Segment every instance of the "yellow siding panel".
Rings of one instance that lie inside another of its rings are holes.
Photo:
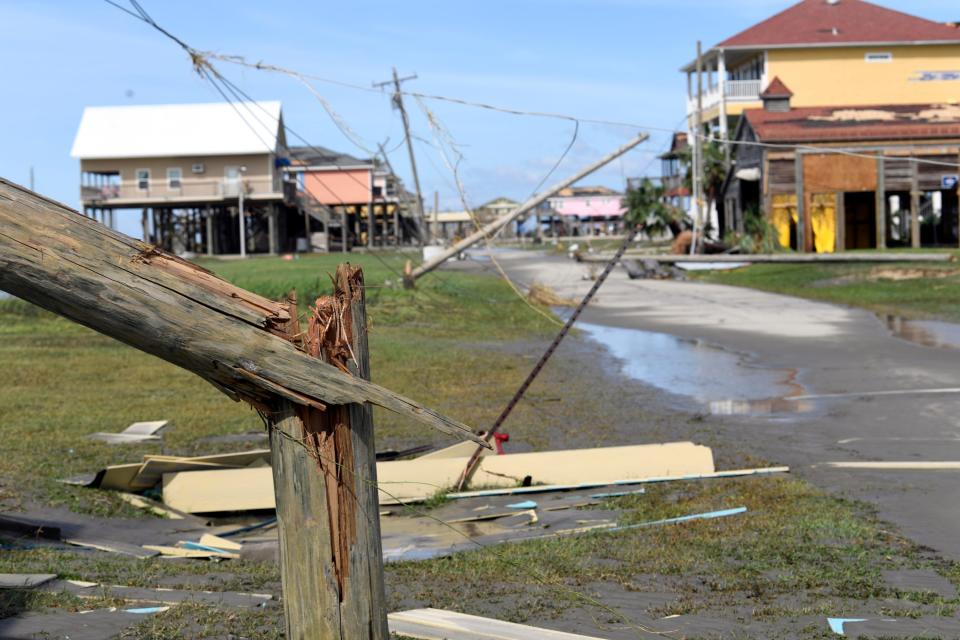
[[[921,73],[928,71],[960,71],[960,45],[852,47],[769,50],[767,78],[779,77],[794,94],[792,106],[809,106],[955,103],[960,95],[960,82],[941,79],[921,80]],[[891,53],[893,57],[890,62],[865,62],[865,55],[867,53]]]

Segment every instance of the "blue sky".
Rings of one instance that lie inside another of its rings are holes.
[[[682,125],[685,83],[677,68],[693,58],[698,37],[707,47],[791,4],[781,0],[542,0],[306,2],[140,0],[153,19],[197,49],[245,56],[328,78],[364,85],[388,78],[394,65],[402,75],[419,74],[406,88],[528,110],[559,112],[576,116],[672,129]],[[84,106],[216,101],[221,98],[193,72],[184,51],[158,33],[100,0],[0,0],[0,60],[4,60],[4,100],[0,101],[0,176],[26,184],[32,165],[38,191],[76,207],[80,167],[68,154]],[[443,103],[426,102],[461,147],[464,157],[460,170],[471,206],[502,194],[519,200],[528,196],[569,143],[574,125],[565,121],[507,115]],[[315,97],[295,79],[224,65],[219,68],[254,99],[281,99],[287,125],[313,143],[361,156],[366,155],[336,128]],[[388,149],[403,141],[400,119],[386,96],[316,81],[315,87],[369,148],[389,138]],[[637,131],[633,126],[581,125],[579,139],[551,182],[624,142]],[[665,147],[670,134],[654,131],[650,141],[587,181],[621,188],[624,176],[658,173],[659,165],[651,159]],[[437,149],[417,139],[418,162],[424,194],[440,191],[441,208],[460,207],[452,179]],[[955,0],[885,0],[883,5],[941,21],[960,18]],[[417,102],[408,100],[414,135],[432,142],[432,131]],[[405,149],[397,148],[390,156],[396,170],[410,183]],[[135,233],[138,224],[131,215],[120,227]]]

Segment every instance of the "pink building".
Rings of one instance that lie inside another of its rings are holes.
[[[301,208],[309,214],[310,235],[319,234],[319,242],[330,248],[348,249],[354,246],[397,245],[410,239],[410,222],[399,207],[398,186],[395,178],[372,159],[361,159],[320,147],[292,147],[290,151],[290,163],[284,171],[295,180]]]
[[[583,235],[596,235],[617,233],[621,229],[625,209],[622,205],[623,195],[604,187],[581,187],[562,190],[557,196],[548,199],[548,205],[554,215],[559,217],[568,232]]]

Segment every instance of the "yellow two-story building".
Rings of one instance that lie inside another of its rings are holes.
[[[830,105],[886,105],[952,103],[960,99],[960,28],[954,23],[942,23],[902,13],[861,0],[804,0],[716,45],[703,54],[702,120],[708,129],[726,138],[736,127],[736,122],[745,109],[761,107],[760,94],[776,76],[793,92],[792,103],[796,108]],[[697,109],[696,60],[681,68],[687,77],[687,113],[692,126]]]

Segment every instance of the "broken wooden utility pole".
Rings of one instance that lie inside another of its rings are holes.
[[[370,403],[382,406],[436,428],[487,445],[465,425],[368,381],[362,275],[349,267],[338,269],[334,297],[317,300],[308,330],[301,334],[295,302],[274,302],[223,281],[210,272],[112,230],[61,205],[0,179],[0,289],[200,375],[234,400],[245,400],[259,410],[270,426],[281,546],[287,637],[298,640],[386,639],[386,630]]]
[[[204,269],[110,229],[54,201],[46,199],[0,178],[0,289],[201,375],[233,397],[256,401],[279,395],[305,406],[370,402],[452,434],[477,439],[466,425],[439,415],[415,402],[306,355],[285,337],[281,327],[290,321],[292,311],[287,304],[275,302],[232,285]]]
[[[276,498],[287,637],[296,639],[329,638],[388,639],[379,514],[379,498],[376,483],[376,460],[372,414],[368,404],[330,405],[324,410],[281,400],[277,411],[269,417],[274,487]],[[321,297],[311,309],[307,330],[303,334],[294,314],[287,328],[289,339],[302,339],[307,353],[365,380],[370,378],[362,269],[341,263],[335,274],[333,295]]]
[[[520,216],[536,207],[557,192],[579,181],[648,139],[648,134],[641,133],[613,152],[582,169],[575,174],[550,187],[540,194],[534,196],[510,212],[492,221],[454,245],[440,253],[437,257],[425,262],[413,270],[406,282],[407,286],[412,286],[416,279],[434,270],[450,258],[456,255],[478,242],[486,238],[492,237],[501,229]]]
[[[424,214],[423,199],[416,165],[412,139],[409,128],[409,121],[403,100],[403,93],[401,87],[401,83],[408,80],[412,80],[417,78],[416,74],[399,79],[396,68],[394,66],[392,80],[373,84],[377,89],[393,83],[394,91],[392,98],[394,104],[400,112],[405,132],[405,137],[416,194],[416,208],[419,231],[418,237],[419,245],[422,249],[425,243],[425,236],[428,232]]]

